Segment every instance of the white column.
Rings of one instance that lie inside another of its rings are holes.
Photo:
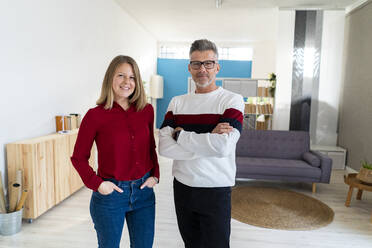
[[[278,27],[278,36],[276,66],[277,83],[275,97],[275,102],[273,120],[273,130],[289,130],[290,109],[291,103],[292,81],[293,54],[294,38],[295,16],[295,10],[279,10]]]

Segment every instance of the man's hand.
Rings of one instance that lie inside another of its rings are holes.
[[[224,122],[226,123],[220,123],[213,129],[212,133],[223,134],[225,133],[228,134],[233,130],[233,127],[229,125],[231,124]]]
[[[177,131],[180,131],[184,129],[181,127],[176,127],[173,131],[173,133]]]
[[[176,132],[181,131],[184,129],[180,127],[176,127],[173,131],[172,135],[173,139],[177,140],[175,136]]]
[[[122,194],[123,190],[116,185],[110,181],[103,181],[100,185],[98,189],[98,192],[103,195],[107,195],[112,193],[115,190]]]

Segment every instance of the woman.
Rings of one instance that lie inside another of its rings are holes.
[[[158,183],[159,177],[159,167],[155,147],[153,132],[154,111],[151,105],[146,103],[146,98],[138,66],[132,58],[127,56],[117,56],[111,62],[106,72],[102,86],[101,95],[97,102],[98,106],[89,110],[84,117],[80,127],[71,161],[87,187],[93,190],[90,205],[90,212],[97,234],[99,248],[110,248],[119,247],[124,221],[126,220],[129,232],[131,247],[140,248],[147,248],[152,247],[154,234],[155,204],[155,198],[153,190],[154,185]],[[90,166],[88,162],[92,145],[95,140],[98,152],[98,170],[96,174]]]

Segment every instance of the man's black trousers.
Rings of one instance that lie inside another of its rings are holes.
[[[231,217],[231,187],[222,187],[208,188],[190,187],[181,183],[174,178],[173,188],[174,186],[174,198],[178,224],[179,229],[186,248],[229,248]]]

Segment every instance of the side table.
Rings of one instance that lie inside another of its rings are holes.
[[[362,195],[363,191],[364,190],[372,192],[372,184],[368,184],[364,183],[358,179],[356,177],[357,173],[350,173],[352,174],[348,174],[348,176],[344,175],[344,182],[349,185],[349,189],[347,197],[345,204],[346,207],[349,207],[350,205],[351,200],[353,192],[353,189],[356,188],[358,189],[357,198],[355,199],[360,200],[361,200]],[[371,224],[372,222],[372,214],[371,216]]]

